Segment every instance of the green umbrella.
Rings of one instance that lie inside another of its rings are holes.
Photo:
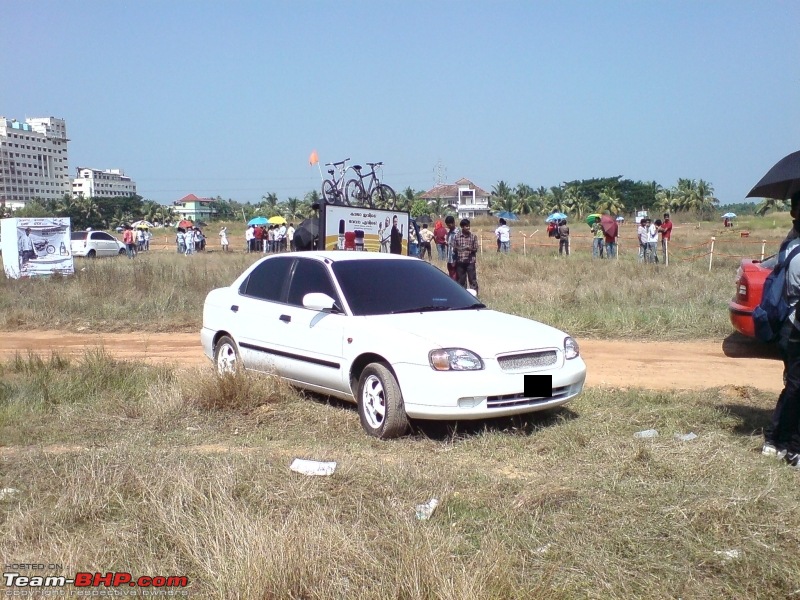
[[[600,219],[602,215],[600,214],[595,213],[587,216],[586,221],[587,224],[591,226],[592,225],[598,220]]]

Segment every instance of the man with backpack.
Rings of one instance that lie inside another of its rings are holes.
[[[776,326],[777,332],[777,342],[784,364],[784,387],[778,399],[773,413],[770,427],[765,430],[765,441],[762,447],[762,454],[781,458],[794,468],[800,469],[800,317],[798,313],[800,294],[800,250],[796,251],[800,246],[800,190],[791,196],[791,214],[793,221],[793,230],[781,245],[778,262],[773,273],[778,272],[779,276],[774,277],[780,288],[782,304],[787,313],[785,320]],[[759,308],[764,308],[769,282],[765,282],[765,295]],[[753,322],[757,322],[755,310]],[[773,311],[767,310],[771,317]]]

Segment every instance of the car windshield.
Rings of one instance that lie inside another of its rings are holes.
[[[427,262],[415,260],[347,260],[333,263],[332,269],[355,316],[448,310],[468,310],[486,307],[472,295],[440,270]]]

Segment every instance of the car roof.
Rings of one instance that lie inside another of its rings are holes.
[[[298,256],[303,256],[338,262],[358,260],[420,260],[415,258],[401,255],[387,253],[373,252],[349,251],[302,251],[295,254]]]

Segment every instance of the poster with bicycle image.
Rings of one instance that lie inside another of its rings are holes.
[[[46,217],[47,218],[10,218],[0,220],[0,248],[2,252],[3,268],[7,277],[15,279],[43,275],[60,274],[65,275],[74,273],[74,264],[70,246],[71,230],[70,218]]]
[[[362,251],[379,252],[407,255],[408,251],[408,236],[410,216],[408,212],[393,210],[387,210],[341,205],[325,205],[324,250]]]

